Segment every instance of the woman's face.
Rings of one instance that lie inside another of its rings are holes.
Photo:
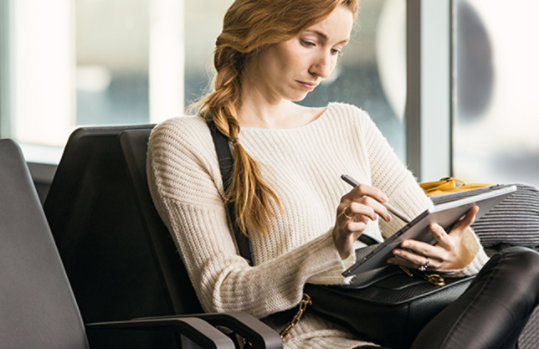
[[[312,91],[322,80],[328,77],[335,67],[339,55],[349,39],[353,23],[353,13],[343,6],[339,6],[324,20],[313,25],[289,40],[270,46],[259,54],[255,64],[255,73],[248,75],[252,82],[272,101],[276,98],[297,101],[304,99],[308,92]]]

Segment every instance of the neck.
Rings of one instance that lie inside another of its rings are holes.
[[[238,119],[240,126],[244,127],[263,128],[274,128],[283,129],[301,126],[313,120],[322,111],[315,109],[301,106],[283,98],[274,91],[266,84],[261,84],[258,80],[251,78],[259,75],[256,70],[257,69],[256,62],[247,62],[241,80],[241,104],[238,109]]]
[[[290,125],[293,120],[290,116],[296,108],[297,106],[291,102],[285,101],[275,104],[270,104],[256,103],[256,97],[255,99],[246,101],[242,100],[241,106],[239,110],[239,120],[240,126],[246,127],[267,128],[288,128],[293,127]]]
[[[276,128],[280,128],[286,119],[286,115],[289,115],[291,107],[295,105],[291,102],[283,99],[279,96],[266,85],[261,83],[257,80],[252,78],[254,76],[260,76],[256,70],[256,59],[255,61],[247,62],[241,78],[241,104],[238,110],[238,118],[240,126],[249,127]]]

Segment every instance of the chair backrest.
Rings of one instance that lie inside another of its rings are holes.
[[[153,208],[145,180],[145,172],[139,174],[138,184],[133,184],[133,172],[120,144],[120,134],[130,130],[149,134],[154,125],[85,127],[77,130],[70,136],[44,204],[44,209],[83,317],[84,322],[120,320],[138,317],[192,313],[200,311],[200,306],[194,295],[181,260],[174,247],[172,239]],[[147,136],[131,154],[131,158],[145,162]],[[142,210],[141,203],[149,205]],[[146,198],[140,194],[146,192]]]
[[[168,294],[176,314],[201,312],[202,310],[185,268],[174,244],[171,235],[161,219],[154,205],[149,191],[146,172],[146,158],[148,142],[151,130],[146,129],[142,130],[128,130],[120,133],[120,141],[122,150],[127,166],[131,182],[145,230],[152,244]]]
[[[81,317],[57,250],[27,167],[18,145],[11,140],[3,139],[0,143],[0,347],[9,348],[87,348],[88,344]]]
[[[68,141],[44,204],[44,210],[54,237],[83,318],[84,322],[122,320],[137,317],[173,314],[173,309],[164,289],[164,283],[141,221],[119,143],[119,134],[128,129],[151,129],[154,125],[127,126],[85,127],[73,132]]]

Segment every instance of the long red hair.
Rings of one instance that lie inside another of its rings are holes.
[[[290,39],[312,25],[325,19],[339,6],[345,6],[355,15],[358,5],[358,0],[236,0],[225,14],[222,33],[217,38],[214,53],[214,66],[217,72],[213,82],[213,91],[204,97],[196,104],[200,106],[198,113],[200,117],[211,116],[216,126],[229,140],[233,148],[234,165],[231,185],[226,199],[234,202],[236,223],[244,234],[249,230],[265,232],[264,228],[267,218],[271,217],[270,206],[272,200],[279,203],[277,196],[261,177],[257,164],[247,153],[238,140],[240,129],[237,117],[237,111],[241,104],[241,79],[246,57],[270,45]]]

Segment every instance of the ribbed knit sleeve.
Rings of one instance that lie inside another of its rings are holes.
[[[228,227],[223,200],[223,189],[212,139],[206,125],[200,120],[190,117],[172,119],[156,127],[151,136],[148,153],[148,169],[150,189],[157,209],[174,237],[178,248],[203,308],[207,311],[246,311],[256,316],[261,317],[295,306],[301,298],[304,283],[312,276],[331,269],[343,270],[344,266],[335,248],[329,230],[297,248],[285,248],[286,252],[272,259],[262,260],[255,255],[256,264],[253,268],[239,255],[231,232]],[[282,243],[282,237],[269,235],[252,241],[254,250],[258,251],[259,239],[265,239],[269,244]]]

